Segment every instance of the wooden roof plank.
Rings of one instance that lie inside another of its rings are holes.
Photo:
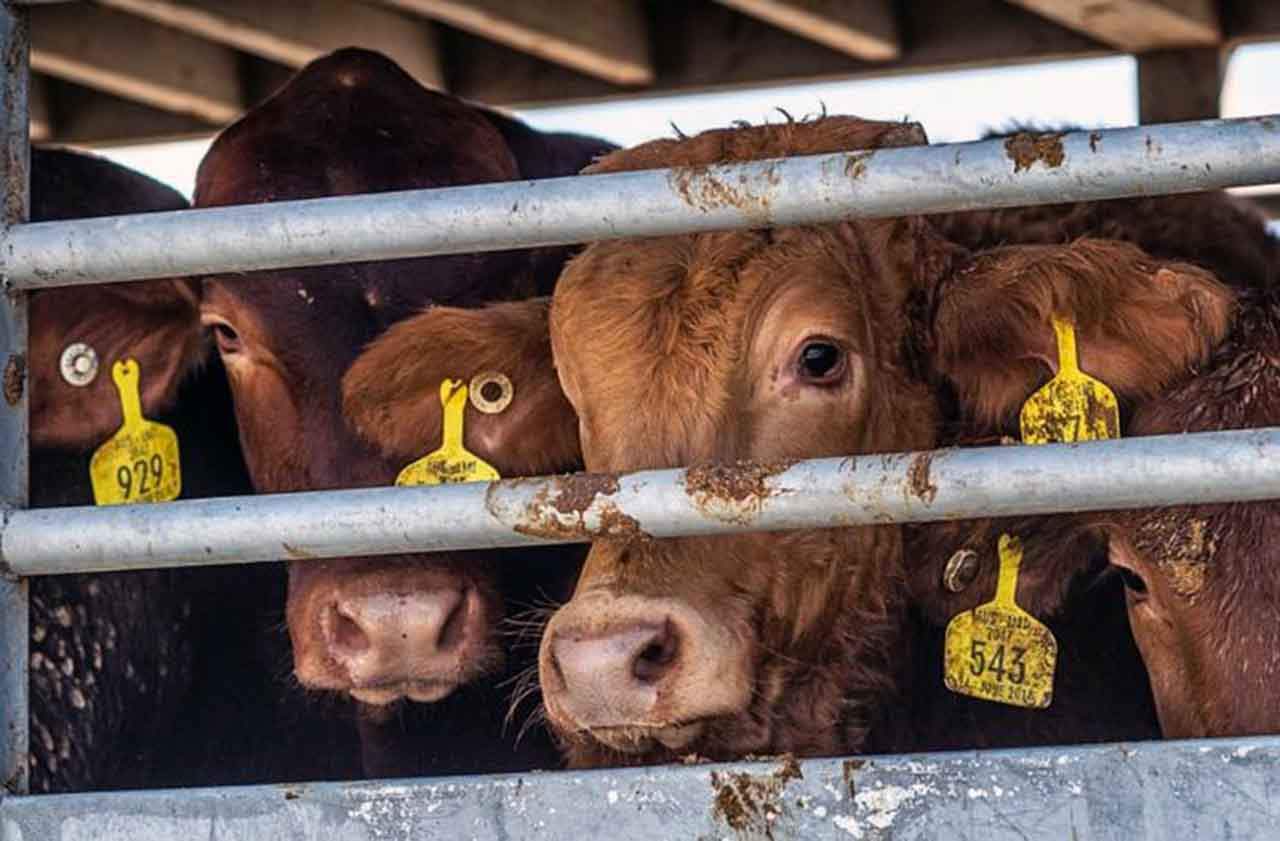
[[[1097,0],[1088,3],[1077,0],[1007,0],[1012,3],[1126,52],[1139,53],[1153,50],[1216,45],[1222,41],[1222,29],[1213,0]]]
[[[567,11],[564,3],[553,0],[383,0],[397,7],[441,21],[449,25],[617,85],[636,87],[651,84],[655,77],[650,55],[648,26],[644,8],[635,0],[599,0],[575,5]]]
[[[227,123],[239,116],[244,109],[235,51],[191,35],[148,22],[115,10],[85,4],[41,5],[30,9],[32,38],[31,66],[34,70],[178,114],[189,114],[207,122]]]
[[[902,55],[891,0],[716,0],[721,4],[858,59],[874,62],[893,61]]]
[[[433,28],[426,21],[412,20],[386,7],[339,0],[97,0],[101,4],[292,67],[299,67],[336,49],[352,45],[375,49],[388,55],[423,84],[442,90],[445,83]]]

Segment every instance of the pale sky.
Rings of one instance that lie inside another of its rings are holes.
[[[1135,61],[1127,56],[1024,66],[839,82],[799,84],[755,90],[645,98],[621,102],[527,110],[519,114],[537,128],[594,133],[625,146],[672,134],[671,123],[687,134],[744,120],[754,123],[781,119],[777,107],[798,118],[822,110],[882,119],[908,118],[923,123],[932,142],[972,140],[991,128],[1002,128],[1014,121],[1050,126],[1067,123],[1091,127],[1119,127],[1137,123]],[[1223,95],[1224,117],[1280,112],[1280,87],[1270,82],[1280,77],[1280,44],[1265,44],[1238,49],[1228,69]],[[195,169],[209,142],[204,140],[97,150],[105,155],[168,183],[190,197]]]

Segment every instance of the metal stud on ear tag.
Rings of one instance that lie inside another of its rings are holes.
[[[1000,562],[996,595],[993,600],[954,617],[948,625],[945,636],[944,679],[947,688],[956,693],[1009,705],[1031,708],[1047,708],[1052,700],[1057,651],[1056,639],[1048,628],[1018,606],[1015,600],[1022,549],[1019,538],[1002,533],[998,547]]]
[[[1115,395],[1105,384],[1081,371],[1078,365],[1074,327],[1072,323],[1055,315],[1052,320],[1057,340],[1059,367],[1057,375],[1024,403],[1020,415],[1022,441],[1026,444],[1037,444],[1118,438],[1120,434],[1119,412]]]
[[[147,420],[142,415],[139,387],[140,369],[136,359],[125,359],[112,365],[112,376],[120,397],[123,421],[118,431],[95,451],[90,463],[90,472],[95,504],[106,505],[172,501],[181,493],[181,476],[178,439],[173,429],[165,425]]]
[[[396,478],[395,485],[427,485],[481,481],[494,481],[500,478],[496,469],[463,447],[464,414],[468,399],[468,388],[461,380],[446,379],[440,385],[440,399],[442,407],[442,445],[435,451],[405,467]]]

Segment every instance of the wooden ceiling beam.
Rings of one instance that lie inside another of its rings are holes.
[[[1092,0],[1086,3],[1079,0],[1007,0],[1012,3],[1125,52],[1135,53],[1174,48],[1212,46],[1222,42],[1222,30],[1214,0]]]
[[[445,23],[451,26],[616,85],[635,87],[651,84],[656,75],[650,58],[648,22],[643,7],[635,0],[594,0],[569,6],[559,0],[384,0],[395,6]]]
[[[30,64],[33,70],[168,111],[215,123],[228,123],[245,111],[235,51],[189,34],[157,25],[113,9],[80,3],[36,6],[30,9],[32,39]]]
[[[445,85],[434,29],[425,21],[413,20],[384,7],[339,0],[97,0],[102,4],[296,69],[340,47],[353,46],[364,47],[384,52],[421,83],[441,90]]]
[[[891,61],[900,57],[901,49],[892,3],[888,0],[716,0],[721,4],[860,60],[875,62]]]

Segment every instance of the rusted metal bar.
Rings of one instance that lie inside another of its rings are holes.
[[[585,474],[415,488],[382,488],[184,501],[157,505],[43,509],[13,512],[0,535],[0,553],[11,572],[39,574],[516,546],[587,541],[596,538],[639,540],[663,537],[1036,514],[1178,504],[1280,498],[1280,427],[1058,445],[993,447],[729,466],[710,465],[617,475]]]
[[[0,362],[3,366],[3,401],[0,408],[0,503],[6,518],[28,505],[28,402],[27,387],[28,317],[27,294],[9,288],[0,298]],[[0,182],[3,186],[2,222],[5,227],[26,221],[29,203],[28,86],[29,27],[26,11],[0,5],[0,53],[4,62],[0,84]],[[0,782],[9,793],[22,793],[27,790],[28,762],[28,584],[24,579],[0,578]]]
[[[717,166],[656,170],[331,198],[24,225],[11,230],[2,244],[7,281],[19,287],[34,288],[494,250],[702,231],[820,223],[855,217],[876,217],[1192,191],[1280,181],[1280,115],[1100,131],[1018,136],[1006,139],[864,151]]]

